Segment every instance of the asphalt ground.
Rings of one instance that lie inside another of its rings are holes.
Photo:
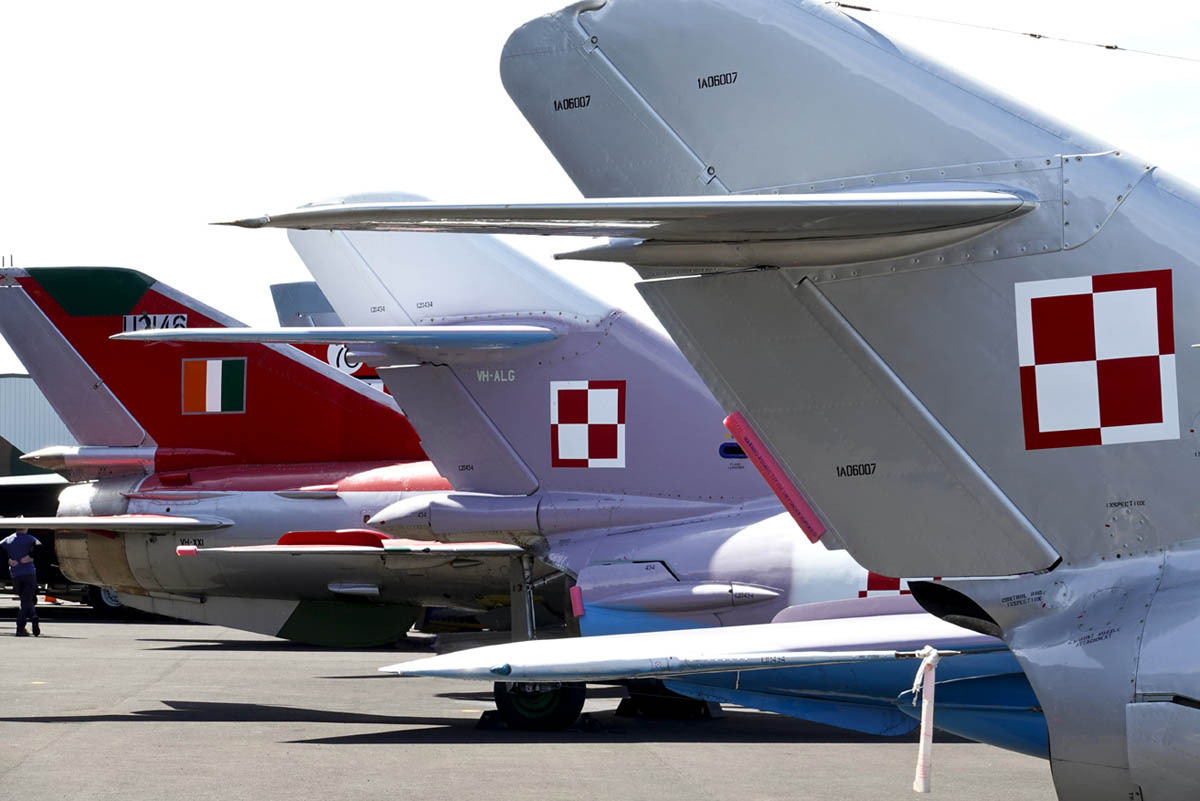
[[[429,641],[388,649],[339,651],[307,647],[225,628],[146,620],[98,622],[77,605],[41,606],[43,637],[13,638],[15,600],[0,597],[0,799],[19,801],[217,799],[420,799],[424,801],[678,799],[890,799],[910,797],[917,738],[877,738],[741,708],[727,708],[724,717],[704,722],[615,717],[621,688],[599,688],[586,707],[587,724],[560,733],[534,734],[479,726],[481,714],[492,707],[490,687],[474,683],[391,677],[376,672],[376,667],[430,654]],[[933,795],[941,799],[1054,799],[1048,762],[942,735],[934,741]]]

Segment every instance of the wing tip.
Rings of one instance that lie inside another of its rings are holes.
[[[237,227],[251,229],[263,228],[269,226],[271,219],[269,215],[261,215],[261,216],[245,218],[228,221],[218,221],[210,223],[211,225]]]

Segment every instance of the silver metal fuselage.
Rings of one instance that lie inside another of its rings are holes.
[[[398,501],[442,494],[429,492],[342,492],[310,493],[243,490],[214,491],[210,498],[201,490],[135,492],[142,479],[110,478],[69,486],[60,497],[60,515],[139,514],[206,516],[232,520],[232,526],[210,531],[150,534],[130,533],[60,532],[56,542],[63,571],[77,581],[111,587],[132,596],[199,601],[214,597],[326,601],[346,598],[337,588],[362,586],[378,588],[369,600],[383,604],[448,607],[477,612],[509,605],[509,560],[380,554],[376,556],[287,555],[247,552],[232,554],[207,552],[200,558],[177,557],[176,547],[194,545],[205,549],[272,544],[289,531],[328,531],[363,527],[365,520]],[[765,622],[789,605],[854,597],[867,589],[866,571],[844,554],[809,543],[774,499],[723,508],[701,517],[653,523],[570,529],[548,536],[535,572],[541,578],[560,570],[575,579],[590,610],[578,621],[585,634]],[[172,611],[185,616],[189,607],[180,603]],[[551,607],[561,608],[564,598],[551,598]]]

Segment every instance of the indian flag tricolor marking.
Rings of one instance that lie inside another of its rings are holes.
[[[183,414],[230,413],[243,413],[245,409],[246,358],[226,358],[222,359],[183,359],[182,364]]]

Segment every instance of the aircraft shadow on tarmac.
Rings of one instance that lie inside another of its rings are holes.
[[[170,643],[159,647],[149,647],[144,650],[191,651],[261,652],[276,651],[303,652],[321,653],[330,651],[331,647],[310,645],[303,643],[276,639],[266,640],[183,639],[179,638],[139,638],[137,642],[148,643]],[[400,641],[392,645],[361,647],[340,646],[332,650],[392,653],[416,652],[431,653],[432,649],[428,641],[417,640],[415,641]]]
[[[484,691],[466,692],[454,692],[438,693],[434,697],[455,700],[493,702],[493,691],[489,689]],[[599,699],[603,698],[614,699],[622,699],[628,697],[628,691],[622,687],[610,687],[600,688],[589,685],[586,696],[590,699]],[[348,677],[325,677],[328,678],[352,678]],[[387,678],[389,674],[379,674]]]
[[[43,630],[43,632],[40,636],[40,639],[48,640],[53,639],[65,639],[82,640],[88,638],[80,637],[75,637],[67,635],[55,633],[50,633]],[[1,636],[15,636],[11,631],[0,635]]]
[[[577,724],[564,731],[552,732],[519,731],[493,727],[482,727],[473,719],[459,718],[446,725],[288,741],[294,743],[334,745],[412,744],[443,745],[530,743],[644,742],[765,743],[787,742],[804,743],[916,743],[916,732],[898,737],[879,737],[765,713],[728,711],[719,719],[706,721],[617,717],[612,711],[585,714]],[[936,742],[970,742],[961,738],[939,732]]]
[[[347,735],[282,741],[295,744],[356,745],[384,744],[561,743],[610,742],[733,742],[916,743],[916,732],[898,737],[878,737],[770,714],[730,710],[720,719],[705,721],[688,721],[617,717],[611,712],[586,713],[577,725],[560,732],[531,732],[479,726],[476,718],[413,716],[369,714],[260,704],[187,701],[162,701],[166,709],[148,709],[119,714],[0,717],[2,723],[56,723],[73,724],[97,722],[136,723],[166,722],[173,723],[323,723],[415,727]],[[936,742],[969,742],[961,738],[938,732]]]
[[[162,701],[166,709],[137,710],[127,713],[113,713],[89,715],[34,716],[24,717],[0,717],[0,722],[25,723],[158,722],[195,723],[248,722],[271,723],[325,723],[444,726],[464,723],[461,718],[420,717],[370,714],[259,704],[186,701]]]

